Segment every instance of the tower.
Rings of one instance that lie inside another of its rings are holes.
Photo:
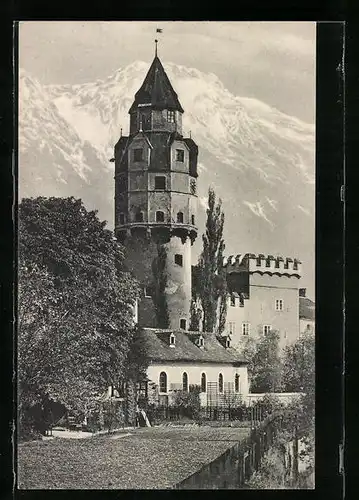
[[[129,137],[121,136],[115,147],[115,233],[117,238],[126,248],[125,264],[142,286],[142,295],[138,305],[138,324],[149,327],[166,326],[159,321],[158,293],[159,289],[168,314],[168,327],[187,329],[189,325],[191,293],[191,247],[197,235],[196,219],[197,211],[197,167],[198,147],[191,138],[185,138],[182,133],[182,116],[184,111],[157,54],[157,45],[156,54],[142,85],[138,91],[129,110],[130,120]]]

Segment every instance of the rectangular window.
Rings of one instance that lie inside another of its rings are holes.
[[[166,177],[162,176],[156,176],[155,179],[155,190],[165,190],[166,188]]]
[[[176,149],[176,161],[179,162],[184,162],[184,150],[180,149]]]
[[[175,123],[175,111],[167,111],[167,122],[170,123]]]
[[[180,254],[175,254],[174,260],[176,262],[174,263],[182,267],[183,265],[183,256]]]
[[[230,299],[230,305],[233,307],[235,307],[236,303],[235,302],[235,296],[232,295]]]
[[[229,333],[230,335],[234,335],[235,333],[235,322],[229,322]]]
[[[180,329],[186,330],[186,319],[180,319]]]
[[[250,324],[247,322],[243,322],[242,325],[242,335],[247,336],[249,335],[250,331]]]
[[[281,299],[276,299],[275,304],[275,310],[278,311],[282,311],[283,309],[283,300]]]
[[[144,293],[144,297],[149,298],[151,298],[152,297],[151,288],[152,287],[148,286],[143,288]]]
[[[143,149],[141,148],[136,148],[138,149],[134,149],[134,161],[137,162],[143,161]]]
[[[263,334],[265,335],[269,334],[271,330],[271,326],[269,325],[263,325]]]

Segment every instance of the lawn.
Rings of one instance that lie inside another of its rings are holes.
[[[196,428],[182,429],[166,427],[162,428],[138,429],[130,431],[131,436],[106,436],[77,440],[56,438],[52,440],[25,443],[18,445],[18,488],[23,489],[167,489],[192,474],[204,464],[212,461],[237,441],[248,435],[248,430],[227,428]]]

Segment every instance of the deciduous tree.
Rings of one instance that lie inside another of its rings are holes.
[[[138,293],[137,285],[131,276],[123,270],[123,252],[110,231],[105,228],[106,223],[99,220],[96,211],[87,211],[80,200],[72,198],[42,198],[24,199],[19,206],[19,260],[18,333],[19,396],[21,405],[49,398],[64,404],[69,408],[84,410],[89,400],[109,385],[115,385],[121,373],[125,371],[129,348],[133,333],[133,305]]]
[[[197,294],[200,300],[201,306],[203,313],[203,320],[202,327],[203,331],[214,332],[216,328],[219,333],[222,333],[225,323],[227,299],[226,282],[223,267],[223,260],[225,245],[223,237],[224,217],[221,199],[216,203],[216,196],[214,190],[210,187],[208,195],[208,204],[207,213],[206,230],[202,237],[203,245],[203,249],[199,259],[198,267]]]
[[[281,389],[281,363],[279,347],[279,334],[275,331],[271,331],[267,335],[260,337],[257,341],[253,339],[249,339],[243,349],[243,356],[249,361],[248,372],[250,378],[251,392],[256,392],[260,393],[269,392],[279,392]]]

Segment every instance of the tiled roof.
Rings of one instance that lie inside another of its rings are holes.
[[[299,315],[300,319],[304,319],[313,320],[315,319],[315,303],[310,299],[306,297],[299,297]]]
[[[222,364],[226,363],[231,364],[243,364],[247,363],[243,356],[234,349],[223,347],[214,334],[201,332],[204,339],[204,345],[201,349],[194,341],[199,334],[195,332],[186,332],[182,330],[164,330],[148,328],[144,328],[146,347],[148,356],[151,361],[156,361],[169,362],[182,361],[200,363],[218,363]],[[169,335],[173,332],[175,336],[175,347],[170,347],[169,342]]]
[[[141,87],[135,95],[135,100],[129,111],[130,113],[140,104],[151,104],[154,108],[161,109],[168,109],[177,110],[183,113],[183,109],[178,99],[178,97],[172,86],[159,58],[156,56],[152,63]]]

